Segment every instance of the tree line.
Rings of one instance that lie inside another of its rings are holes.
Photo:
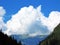
[[[10,36],[10,37],[3,33],[2,32],[1,30],[0,33],[0,45],[22,45],[21,40],[18,44],[17,41]]]

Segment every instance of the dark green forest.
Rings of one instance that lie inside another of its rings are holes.
[[[40,42],[39,41],[39,45],[60,45],[60,23],[49,36],[44,40]]]
[[[0,31],[0,45],[22,45],[21,42],[21,40],[18,44],[17,41],[15,39],[8,36]]]

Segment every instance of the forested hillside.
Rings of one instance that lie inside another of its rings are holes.
[[[46,39],[39,43],[39,45],[60,45],[60,23],[54,30]]]
[[[21,42],[21,40],[18,44],[16,40],[15,41],[13,37],[13,40],[10,36],[9,38],[6,34],[3,34],[0,30],[0,45],[22,45]]]

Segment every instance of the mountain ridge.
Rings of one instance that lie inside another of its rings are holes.
[[[22,45],[22,43],[21,42],[17,43],[17,41],[13,38],[10,36],[8,36],[0,31],[0,45]]]

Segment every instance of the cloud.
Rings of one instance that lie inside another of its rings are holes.
[[[4,8],[1,6],[0,7],[0,31],[2,29],[3,30],[7,29],[4,27],[6,27],[4,21],[3,22],[3,17],[6,12]]]
[[[45,33],[44,34],[48,32],[48,28],[46,26],[42,25],[40,20],[39,19],[40,17],[39,16],[43,14],[40,12],[41,8],[41,6],[38,6],[36,9],[32,6],[28,6],[30,7],[24,7],[20,9],[17,13],[13,15],[11,19],[7,22],[7,31],[4,32],[8,34],[8,35],[15,34],[23,34],[21,35],[26,34],[30,34],[33,33],[31,34],[38,32],[42,32],[39,34]],[[43,29],[44,29],[44,30],[43,31]],[[44,32],[44,31],[45,31],[46,32]]]
[[[44,26],[45,24],[51,32],[53,31],[56,26],[60,23],[60,12],[56,11],[52,11],[49,15],[49,17],[47,18],[45,17],[41,18],[41,20]]]
[[[0,7],[0,17],[1,17],[6,13],[5,9],[1,6]]]
[[[44,15],[41,11],[41,5],[39,6],[36,8],[35,8],[32,6],[26,7],[22,7],[17,13],[13,15],[11,19],[9,21],[8,20],[6,24],[7,26],[6,25],[7,29],[4,33],[6,33],[8,35],[18,35],[18,34],[22,35],[26,34],[27,35],[28,34],[30,36],[42,35],[46,35],[50,34],[53,30],[60,22],[60,12],[56,11],[53,11],[50,13],[48,18],[44,16]]]

